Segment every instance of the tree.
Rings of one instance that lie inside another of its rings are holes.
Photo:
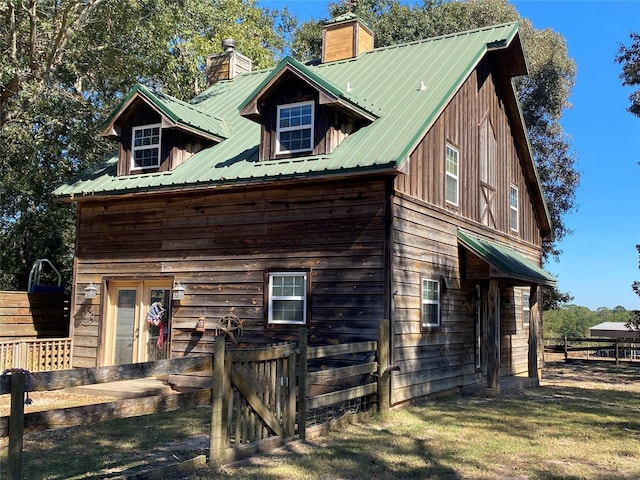
[[[571,231],[564,221],[564,215],[576,209],[575,194],[581,178],[576,167],[576,158],[571,149],[570,140],[559,122],[563,111],[570,106],[568,100],[575,81],[576,65],[568,55],[566,43],[561,35],[548,29],[536,30],[528,19],[519,18],[516,8],[505,0],[472,0],[451,2],[440,0],[424,0],[421,5],[403,5],[397,0],[359,0],[354,8],[343,3],[333,3],[328,7],[332,17],[345,13],[349,7],[372,28],[376,35],[376,46],[380,47],[470,29],[516,20],[520,22],[521,35],[527,55],[530,73],[527,77],[517,79],[516,85],[536,164],[547,201],[553,226],[554,242],[546,242],[543,247],[544,260],[558,259],[561,252],[557,245]],[[320,57],[322,20],[304,23],[296,34],[291,47],[292,53],[303,61]],[[572,299],[569,294],[545,287],[545,309],[553,308]]]
[[[640,85],[640,34],[632,32],[630,35],[631,45],[627,47],[628,46],[620,45],[616,58],[616,62],[622,64],[622,71],[620,78],[624,86],[636,86]],[[634,115],[640,117],[640,89],[636,89],[629,97],[630,105],[627,110]]]
[[[623,45],[620,46],[615,60],[622,65],[622,71],[620,78],[624,86],[636,86],[640,85],[640,33],[630,32],[631,45],[627,47]],[[640,117],[640,89],[633,91],[629,98],[630,104],[628,111],[634,115]],[[632,317],[627,326],[640,331],[640,310],[635,310]],[[632,290],[640,297],[640,281],[634,281],[631,286]],[[640,258],[640,244],[636,244],[636,248]]]
[[[233,36],[243,52],[252,58],[257,68],[270,66],[283,45],[277,29],[278,13],[257,8],[255,0],[217,0],[206,2],[195,0],[121,0],[117,1],[95,0],[76,1],[11,0],[0,3],[0,49],[3,53],[0,74],[0,289],[25,289],[31,264],[37,258],[46,257],[61,268],[66,278],[70,278],[73,255],[74,222],[73,207],[54,202],[50,194],[59,184],[92,165],[113,149],[113,144],[97,138],[98,126],[135,82],[142,82],[186,100],[204,88],[203,63],[206,54],[218,52],[223,38]]]
[[[589,328],[601,322],[597,315],[586,307],[574,305],[564,305],[557,309],[545,313],[545,336],[549,338],[555,336],[566,337],[583,337],[588,336]]]

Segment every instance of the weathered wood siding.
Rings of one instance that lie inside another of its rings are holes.
[[[53,293],[32,293],[12,291],[1,291],[0,296],[0,339],[11,340],[45,338],[63,338],[69,335],[69,295]]]
[[[84,366],[96,361],[100,341],[103,287],[93,302],[93,320],[88,322],[89,308],[82,291],[91,280],[98,285],[105,281],[149,278],[181,281],[186,289],[186,297],[172,307],[171,356],[212,351],[214,337],[211,328],[200,338],[192,333],[204,306],[209,329],[223,315],[233,313],[245,322],[243,342],[269,343],[297,339],[298,326],[266,326],[264,311],[265,271],[269,269],[309,269],[311,280],[310,344],[317,344],[376,340],[378,322],[383,316],[384,181],[353,181],[300,186],[284,185],[278,188],[230,193],[199,192],[170,197],[142,197],[105,201],[84,201],[79,204],[74,312],[75,366]]]
[[[314,101],[314,121],[313,150],[309,154],[318,155],[331,153],[346,137],[362,126],[363,122],[356,119],[345,110],[339,111],[335,108],[319,103],[319,95],[316,90],[292,74],[287,73],[279,80],[282,85],[273,96],[261,110],[262,120],[261,138],[259,154],[259,160],[268,160],[278,158],[296,157],[296,154],[284,153],[277,153],[277,106],[292,103],[308,101]]]
[[[193,155],[214,142],[204,141],[177,129],[162,128],[160,156],[160,166],[155,170],[162,171],[173,170]],[[138,99],[139,108],[132,108],[120,118],[117,124],[122,136],[119,145],[118,175],[130,175],[132,167],[132,127],[161,123],[163,117]],[[145,174],[155,169],[144,169]]]
[[[457,240],[458,227],[480,234],[486,234],[518,251],[535,263],[540,263],[541,237],[504,104],[503,86],[497,84],[496,77],[485,62],[466,81],[434,125],[411,155],[407,173],[398,177],[395,184],[397,191],[393,208],[393,289],[394,321],[393,362],[400,367],[400,372],[394,375],[392,385],[394,403],[480,381],[483,373],[475,365],[476,316],[475,289],[479,284],[485,293],[488,286],[484,280],[490,276],[486,263],[462,251]],[[511,298],[511,304],[501,305],[501,332],[500,345],[502,374],[527,372],[528,327],[522,324],[522,289],[501,281],[501,296]],[[487,125],[487,117],[495,139],[495,196],[494,211],[495,223],[487,225],[481,209],[480,148],[487,143],[480,140],[481,125]],[[421,329],[421,277],[441,281],[441,327],[429,330]],[[445,202],[445,146],[448,142],[459,150],[459,206],[453,207]],[[511,184],[517,186],[519,193],[519,232],[512,232],[509,222],[509,193]],[[472,272],[471,279],[460,273],[463,266],[467,273]]]
[[[533,210],[531,198],[516,148],[505,106],[505,96],[502,86],[497,83],[497,76],[490,69],[486,59],[466,81],[435,124],[410,156],[408,175],[399,176],[395,187],[400,191],[439,207],[446,208],[452,217],[477,222],[478,226],[482,225],[481,205],[480,154],[481,139],[479,134],[483,119],[488,118],[496,138],[495,216],[497,223],[495,227],[489,227],[484,231],[495,231],[536,246],[542,245],[539,227]],[[459,167],[459,207],[453,207],[445,202],[445,147],[448,142],[460,150]],[[510,214],[509,196],[512,183],[519,190],[519,230],[516,234],[511,231],[509,222]]]

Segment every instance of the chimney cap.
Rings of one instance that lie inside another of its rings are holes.
[[[229,53],[234,51],[236,46],[236,41],[232,38],[227,38],[222,41],[222,48],[225,53]]]

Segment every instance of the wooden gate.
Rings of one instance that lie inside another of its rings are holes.
[[[296,370],[295,366],[296,350],[295,343],[251,349],[230,349],[225,351],[224,336],[216,337],[213,372],[212,413],[210,449],[210,464],[221,464],[251,455],[260,450],[282,444],[295,433],[296,402]]]

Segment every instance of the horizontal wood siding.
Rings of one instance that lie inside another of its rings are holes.
[[[76,269],[76,294],[74,309],[75,352],[85,363],[95,359],[100,340],[102,290],[89,309],[82,293],[87,284],[119,279],[163,278],[182,282],[186,290],[186,297],[172,307],[171,356],[212,351],[214,338],[212,326],[224,314],[236,314],[244,323],[243,342],[271,343],[297,339],[298,327],[266,327],[264,310],[265,270],[308,269],[311,277],[310,344],[338,343],[377,339],[377,323],[383,316],[384,181],[351,182],[324,184],[237,193],[218,193],[204,192],[176,197],[151,197],[102,202],[81,202],[79,212]],[[201,338],[193,333],[194,327],[204,308],[208,329]],[[94,321],[86,321],[91,314]]]
[[[471,296],[473,285],[461,282],[456,227],[446,210],[435,210],[425,203],[400,194],[394,201],[394,246],[393,269],[394,297],[394,334],[393,363],[401,368],[393,377],[392,403],[398,403],[420,396],[478,381],[478,376],[475,371],[474,342],[474,303]],[[421,278],[439,281],[444,277],[447,286],[441,296],[441,327],[427,330],[421,328]]]
[[[541,246],[541,237],[530,194],[525,179],[505,106],[506,96],[497,81],[498,75],[490,69],[489,63],[485,60],[479,66],[475,74],[470,75],[434,125],[411,154],[407,174],[397,177],[396,186],[398,190],[437,206],[447,209],[452,217],[481,223],[480,141],[479,130],[482,121],[488,117],[496,138],[496,157],[495,212],[496,223],[495,230],[527,243]],[[445,203],[445,146],[447,142],[460,150],[459,167],[459,208]],[[512,232],[509,224],[510,212],[509,200],[510,188],[512,184],[519,189],[519,232]],[[494,230],[493,226],[487,226],[484,230]]]
[[[393,224],[394,230],[393,282],[394,286],[394,344],[392,364],[400,366],[400,371],[392,377],[392,403],[400,403],[418,396],[456,388],[481,381],[482,374],[475,369],[475,285],[479,284],[486,289],[489,272],[485,262],[472,263],[473,256],[465,256],[467,274],[471,268],[478,278],[468,278],[461,273],[461,259],[465,255],[458,245],[457,234],[458,226],[479,234],[481,227],[473,222],[456,219],[445,208],[438,208],[404,194],[398,194],[395,199]],[[501,374],[523,373],[527,371],[528,329],[522,322],[522,292],[529,287],[516,287],[501,281],[501,297],[510,298],[510,304],[501,306]],[[427,330],[421,327],[421,278],[439,280],[444,287],[441,297],[441,327]],[[520,243],[511,243],[511,247],[535,262],[540,252],[533,246]],[[503,235],[499,240],[506,243],[513,238]]]
[[[1,291],[0,296],[0,338],[6,340],[46,338],[63,338],[69,336],[69,295],[65,294],[41,293],[32,293],[12,291]]]

